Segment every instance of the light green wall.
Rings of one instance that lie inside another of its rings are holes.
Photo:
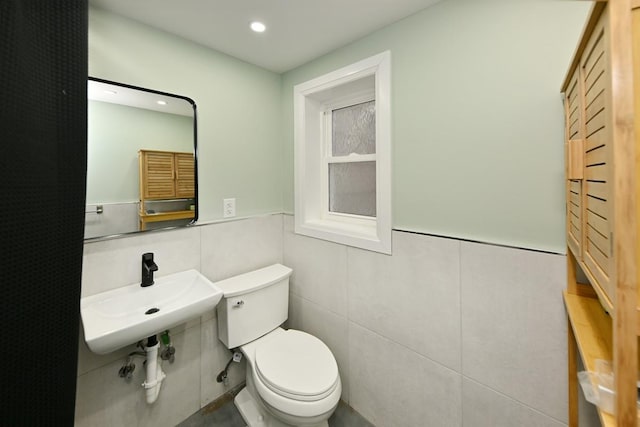
[[[563,112],[559,89],[588,13],[590,2],[573,1],[447,0],[283,75],[283,111],[285,184],[284,201],[285,211],[293,212],[293,134],[292,89],[294,85],[386,50],[391,50],[392,61],[393,224],[394,228],[564,253]]]
[[[446,0],[281,76],[163,32],[94,8],[90,10],[89,41],[89,75],[189,96],[198,104],[200,200],[202,221],[221,218],[223,198],[236,197],[238,216],[278,211],[293,212],[293,157],[292,86],[385,50],[392,52],[393,222],[395,228],[564,253],[563,126],[559,88],[588,12],[591,2],[550,0]]]
[[[139,200],[139,184],[138,149],[144,149],[187,152],[193,152],[193,118],[98,101],[88,101],[88,136],[87,197],[87,204],[126,202],[134,202]]]
[[[276,74],[155,29],[92,7],[89,14],[89,75],[96,77],[187,96],[196,101],[198,112],[198,156],[200,219],[204,221],[222,218],[222,198],[235,197],[238,217],[282,210],[281,77]]]

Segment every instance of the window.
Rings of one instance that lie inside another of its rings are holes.
[[[349,214],[376,218],[376,187],[375,122],[375,99],[365,102],[327,110],[325,114],[326,127],[325,138],[325,151],[323,173],[328,171],[328,177],[321,180],[323,186],[329,187],[323,193],[328,193],[326,199],[328,203],[327,214]]]
[[[297,233],[385,253],[391,253],[390,140],[390,53],[386,52],[296,86],[294,91],[295,157],[295,229]]]

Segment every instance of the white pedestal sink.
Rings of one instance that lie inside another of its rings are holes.
[[[137,283],[87,297],[81,299],[81,313],[86,343],[91,350],[98,354],[105,354],[131,344],[197,317],[214,308],[223,296],[222,291],[195,269],[156,278],[152,286],[142,287]]]

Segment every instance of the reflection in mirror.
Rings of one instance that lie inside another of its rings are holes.
[[[192,224],[198,217],[196,150],[197,145],[196,108],[194,101],[186,97],[89,77],[88,86],[88,151],[87,174],[87,205],[85,219],[85,239],[97,239],[148,230],[177,227]]]

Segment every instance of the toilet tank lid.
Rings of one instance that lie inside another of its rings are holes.
[[[222,280],[214,283],[215,286],[222,290],[224,298],[228,298],[245,294],[271,285],[287,278],[292,274],[292,269],[280,264],[273,264],[273,265]]]

